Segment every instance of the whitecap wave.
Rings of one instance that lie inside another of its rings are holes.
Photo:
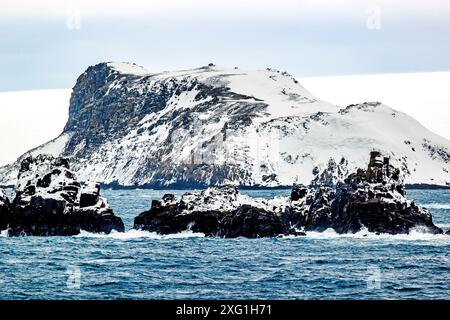
[[[8,230],[4,230],[0,231],[0,237],[7,237],[8,234]]]
[[[306,238],[320,239],[343,238],[368,239],[380,240],[405,241],[432,241],[440,239],[444,240],[450,243],[450,236],[443,234],[439,235],[428,233],[424,230],[420,228],[412,230],[409,234],[398,234],[394,235],[382,233],[383,234],[378,234],[370,232],[366,229],[362,229],[356,233],[340,234],[336,233],[333,229],[328,229],[323,232],[307,232]]]
[[[422,206],[426,208],[429,209],[445,209],[450,210],[450,204],[446,203],[433,203],[429,204],[426,204]]]
[[[118,232],[114,230],[109,234],[97,233],[92,233],[82,230],[76,237],[101,238],[108,238],[125,240],[142,238],[157,239],[173,239],[186,238],[201,237],[205,237],[205,234],[201,233],[195,233],[189,230],[174,234],[166,235],[161,235],[154,232],[143,231],[139,230],[131,229],[125,232]]]

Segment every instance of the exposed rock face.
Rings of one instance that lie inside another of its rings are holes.
[[[277,236],[281,234],[289,234],[294,232],[283,223],[277,207],[269,202],[244,196],[238,193],[237,188],[233,186],[225,186],[217,188],[209,188],[199,193],[185,193],[179,201],[171,194],[165,195],[160,201],[153,201],[150,210],[142,213],[135,219],[134,228],[156,232],[163,234],[176,233],[187,230],[204,233],[209,236],[232,238],[241,236],[251,238],[271,236]]]
[[[63,236],[79,234],[81,230],[98,233],[109,233],[113,230],[124,232],[124,226],[122,220],[115,216],[105,199],[99,196],[99,185],[87,185],[83,188],[70,170],[68,160],[64,158],[57,158],[47,155],[40,155],[34,158],[30,157],[22,161],[15,192],[15,196],[12,204],[13,214],[10,215],[8,232],[9,236],[31,235],[36,236]]]
[[[366,228],[369,232],[394,234],[407,233],[414,229],[421,229],[426,232],[437,234],[444,232],[433,224],[431,215],[424,209],[419,207],[412,201],[406,199],[403,181],[399,170],[391,165],[388,157],[383,158],[379,152],[372,152],[369,165],[366,170],[360,169],[355,173],[349,175],[343,182],[339,182],[335,188],[327,185],[311,188],[301,185],[294,185],[290,197],[281,197],[270,200],[254,199],[239,194],[235,187],[208,188],[200,193],[185,193],[179,201],[172,195],[165,195],[160,201],[153,201],[151,209],[139,215],[135,220],[135,228],[166,234],[189,230],[222,237],[237,237],[241,236],[250,238],[294,234],[303,235],[300,230],[311,231],[323,231],[330,228],[339,233],[354,233]]]
[[[5,193],[1,188],[0,191],[0,230],[5,230],[7,227],[11,217],[11,206],[10,202]]]
[[[217,235],[222,237],[233,238],[240,236],[250,238],[265,237],[269,237],[284,234],[288,234],[296,231],[290,231],[282,222],[279,215],[273,212],[269,211],[249,205],[241,205],[239,208],[225,215],[220,222],[220,228]]]
[[[294,184],[293,188],[291,192],[291,197],[290,197],[292,201],[299,201],[299,200],[304,198],[309,192],[309,188],[303,185]]]
[[[407,233],[416,228],[422,228],[431,233],[444,233],[441,229],[434,225],[431,216],[426,209],[420,208],[412,201],[406,199],[404,186],[399,169],[393,167],[389,162],[389,158],[383,158],[379,152],[372,152],[370,162],[367,170],[360,169],[355,173],[349,175],[343,182],[339,182],[335,190],[329,187],[323,187],[303,193],[301,198],[296,191],[291,195],[292,205],[287,209],[291,217],[291,221],[307,230],[324,231],[330,227],[339,233],[354,233],[365,227],[370,232],[395,234]]]

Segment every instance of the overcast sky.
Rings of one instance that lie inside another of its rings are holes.
[[[242,0],[146,1],[127,0],[116,4],[112,1],[16,1],[1,2],[0,19],[0,91],[61,88],[69,88],[73,86],[78,75],[90,65],[103,61],[125,61],[134,62],[154,71],[200,66],[212,62],[225,67],[259,68],[274,67],[299,76],[341,75],[450,70],[450,1],[444,0],[351,1],[327,0],[308,0],[246,1]]]

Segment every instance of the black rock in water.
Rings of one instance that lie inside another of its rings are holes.
[[[383,158],[379,152],[372,152],[370,162],[367,170],[360,169],[355,173],[349,175],[343,182],[339,182],[335,189],[323,186],[310,191],[308,196],[299,197],[293,192],[296,197],[291,196],[292,204],[287,208],[291,221],[306,230],[323,231],[331,227],[338,233],[355,233],[366,227],[369,232],[395,234],[406,234],[415,229],[422,229],[427,232],[437,234],[443,234],[442,230],[433,224],[431,216],[427,210],[419,207],[405,197],[405,189],[400,170],[390,165],[388,158]]]
[[[150,210],[142,213],[134,219],[134,228],[162,234],[169,234],[178,233],[189,229],[194,232],[201,232],[211,236],[217,232],[221,213],[218,211],[206,211],[202,212],[196,211],[187,212],[186,214],[182,214],[182,204],[178,203],[165,204],[162,199],[161,201],[153,201]],[[164,195],[167,196],[174,196],[172,195]]]
[[[87,183],[84,187],[80,184],[70,170],[68,159],[54,157],[47,155],[39,155],[35,157],[28,157],[22,161],[17,184],[15,188],[15,195],[12,205],[12,213],[8,221],[8,236],[66,236],[79,234],[81,230],[96,233],[109,233],[113,230],[124,232],[124,225],[121,219],[115,215],[105,199],[100,196],[99,184]]]
[[[304,235],[304,231],[324,231],[331,228],[338,233],[355,233],[364,229],[375,233],[406,234],[416,229],[435,234],[443,234],[442,230],[433,224],[431,216],[426,209],[420,207],[405,197],[405,190],[400,170],[390,165],[388,158],[383,158],[379,152],[372,152],[369,165],[366,170],[360,169],[355,173],[349,175],[335,187],[328,184],[311,187],[300,185],[294,185],[290,197],[269,200],[255,199],[239,194],[235,186],[227,186],[206,189],[199,193],[186,193],[178,200],[172,195],[165,195],[160,201],[153,201],[150,209],[135,218],[134,228],[166,234],[189,230],[219,237],[237,237],[241,236],[250,238],[286,235]]]
[[[230,238],[240,237],[255,238],[259,237],[276,236],[283,234],[293,234],[294,232],[285,226],[279,214],[271,210],[270,205],[261,201],[251,200],[251,198],[240,195],[235,186],[225,186],[216,188],[208,188],[199,193],[185,193],[179,201],[172,195],[165,195],[160,201],[153,201],[150,209],[136,217],[134,223],[134,228],[165,234],[177,233],[188,230],[203,233],[208,236],[214,236]]]

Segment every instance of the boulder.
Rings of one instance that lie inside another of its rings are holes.
[[[220,213],[221,212],[216,210],[200,211],[192,211],[186,210],[187,206],[186,203],[181,202],[176,202],[174,195],[170,194],[165,194],[161,200],[153,200],[150,210],[144,212],[135,218],[134,223],[134,228],[162,234],[170,234],[177,233],[188,230],[195,232],[202,232],[207,235],[211,235],[217,232]]]
[[[39,155],[35,157],[29,157],[23,160],[18,177],[18,182],[15,188],[15,195],[12,205],[13,212],[9,221],[8,236],[28,235],[33,236],[66,236],[79,234],[81,230],[96,233],[109,233],[113,230],[124,232],[124,225],[121,219],[115,215],[105,199],[100,196],[100,190],[98,185],[90,183],[83,186],[77,181],[74,175],[70,170],[68,159],[58,158],[48,155]]]

